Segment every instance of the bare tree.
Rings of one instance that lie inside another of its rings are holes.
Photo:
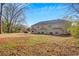
[[[17,24],[20,23],[24,22],[25,18],[24,20],[24,13],[23,15],[24,11],[24,7],[25,8],[24,4],[19,4],[13,3],[15,4],[5,4],[3,11],[4,11],[3,14],[3,20],[4,18],[3,22],[4,20],[7,24],[7,32],[12,32],[13,27]]]
[[[68,13],[65,17],[64,15],[64,19],[67,19],[71,21],[75,21],[79,19],[79,3],[70,3],[65,5],[69,6],[68,7],[67,13]]]
[[[2,12],[4,3],[0,3],[0,35],[2,32]]]
[[[77,13],[79,13],[79,3],[75,3],[71,4],[73,10]]]
[[[72,3],[71,6],[71,11],[72,11],[74,16],[78,19],[79,19],[79,3]]]

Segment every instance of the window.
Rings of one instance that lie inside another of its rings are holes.
[[[33,30],[32,32],[34,32]]]
[[[50,32],[50,35],[53,35],[53,32]]]
[[[55,32],[55,34],[58,34],[58,32]]]

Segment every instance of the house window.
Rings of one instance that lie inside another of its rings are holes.
[[[55,34],[58,34],[58,32],[55,32]]]
[[[32,32],[34,32],[33,30]]]
[[[53,35],[53,32],[50,32],[50,35]]]

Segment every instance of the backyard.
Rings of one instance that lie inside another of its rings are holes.
[[[65,55],[79,55],[79,47],[78,49],[79,45],[78,41],[79,43],[78,39],[76,39],[72,37],[59,36],[45,35],[32,34],[20,33],[10,33],[8,34],[0,34],[0,54],[1,56],[4,55],[8,56],[6,55],[11,56],[9,55],[14,56],[12,55],[17,56],[15,55],[22,56],[45,56],[48,55],[46,56],[52,55],[58,56],[62,55],[60,56]]]

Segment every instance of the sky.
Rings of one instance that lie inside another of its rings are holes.
[[[68,15],[68,12],[69,8],[68,4],[64,4],[50,3],[30,3],[30,4],[26,6],[25,10],[24,14],[25,12],[26,19],[28,26],[30,26],[41,21],[45,21],[50,20],[60,19],[63,18],[63,17]]]

